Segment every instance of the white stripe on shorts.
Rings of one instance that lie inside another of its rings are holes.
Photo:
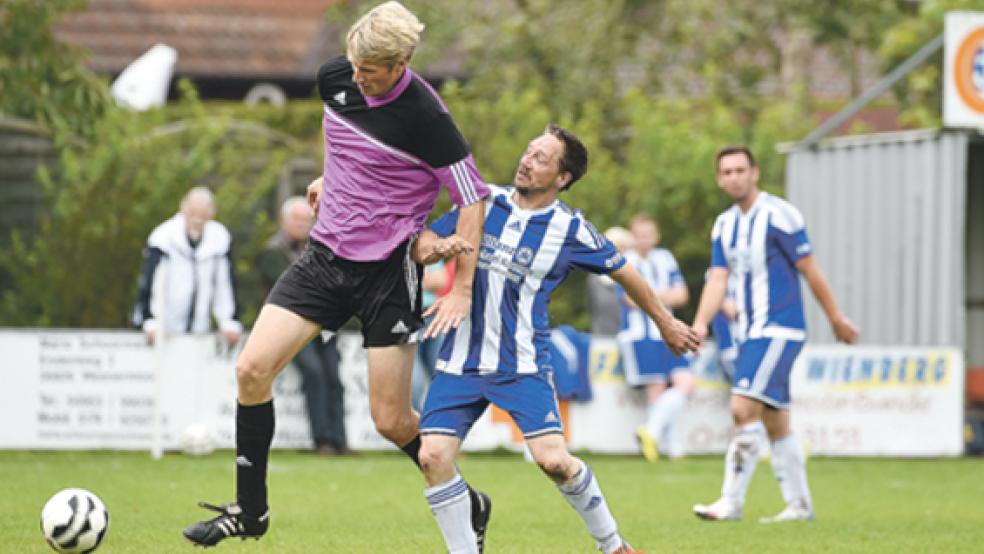
[[[784,339],[772,339],[757,369],[752,383],[748,390],[750,393],[764,395],[765,391],[774,372],[774,370],[784,350],[787,341]]]

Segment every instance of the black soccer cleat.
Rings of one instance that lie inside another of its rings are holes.
[[[190,525],[183,532],[184,537],[197,546],[210,547],[215,545],[222,540],[229,537],[251,538],[258,539],[266,532],[269,526],[269,510],[259,517],[252,517],[244,513],[241,507],[237,503],[232,503],[225,506],[217,506],[206,503],[200,501],[199,506],[219,513],[218,517]]]
[[[484,552],[486,533],[491,514],[492,506],[491,500],[489,496],[481,491],[471,490],[472,494],[472,512],[471,517],[473,529],[476,535],[478,551],[480,554]]]

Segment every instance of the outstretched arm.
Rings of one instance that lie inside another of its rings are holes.
[[[672,316],[648,284],[635,268],[627,263],[617,270],[611,273],[611,277],[622,286],[631,300],[652,318],[661,332],[663,339],[672,352],[677,355],[696,350],[700,342],[694,330]]]
[[[814,295],[825,312],[837,339],[848,344],[853,344],[858,340],[859,330],[840,310],[829,284],[812,254],[802,258],[795,263],[796,267],[807,281]]]

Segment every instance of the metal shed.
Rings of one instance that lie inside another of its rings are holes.
[[[786,197],[802,210],[819,261],[845,312],[862,327],[862,343],[892,346],[954,346],[965,350],[967,367],[984,367],[984,137],[974,132],[944,130],[922,130],[829,139],[814,146],[787,143],[779,149],[786,154]],[[805,294],[811,343],[831,343],[835,340],[820,307],[810,294]]]

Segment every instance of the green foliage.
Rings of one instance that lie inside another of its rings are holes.
[[[138,113],[112,108],[92,124],[92,142],[79,146],[67,132],[57,134],[61,156],[58,174],[42,172],[40,180],[50,209],[34,239],[28,243],[15,236],[9,253],[0,256],[0,262],[14,279],[13,289],[4,292],[0,306],[0,319],[5,325],[107,327],[121,326],[132,307],[141,251],[152,228],[175,213],[181,196],[194,185],[209,185],[215,192],[219,219],[232,231],[237,249],[236,265],[244,285],[240,294],[254,312],[263,292],[249,270],[260,247],[276,226],[269,216],[270,196],[288,152],[260,135],[230,131],[230,121],[212,116],[188,84],[183,83],[182,112],[191,116],[172,123],[165,109]]]
[[[91,130],[86,126],[93,115],[98,115],[110,105],[107,87],[101,80],[83,66],[84,52],[56,41],[52,32],[52,25],[66,12],[79,9],[85,5],[84,0],[0,0],[0,114],[31,119],[50,126],[67,128],[78,134]]]
[[[887,61],[889,67],[897,66],[942,32],[945,13],[953,10],[984,11],[984,0],[927,0],[920,3],[916,17],[905,18],[885,33],[879,49],[880,56]],[[895,86],[895,93],[902,109],[900,118],[904,124],[914,127],[940,127],[942,119],[942,71],[943,55],[941,51],[910,73]]]

